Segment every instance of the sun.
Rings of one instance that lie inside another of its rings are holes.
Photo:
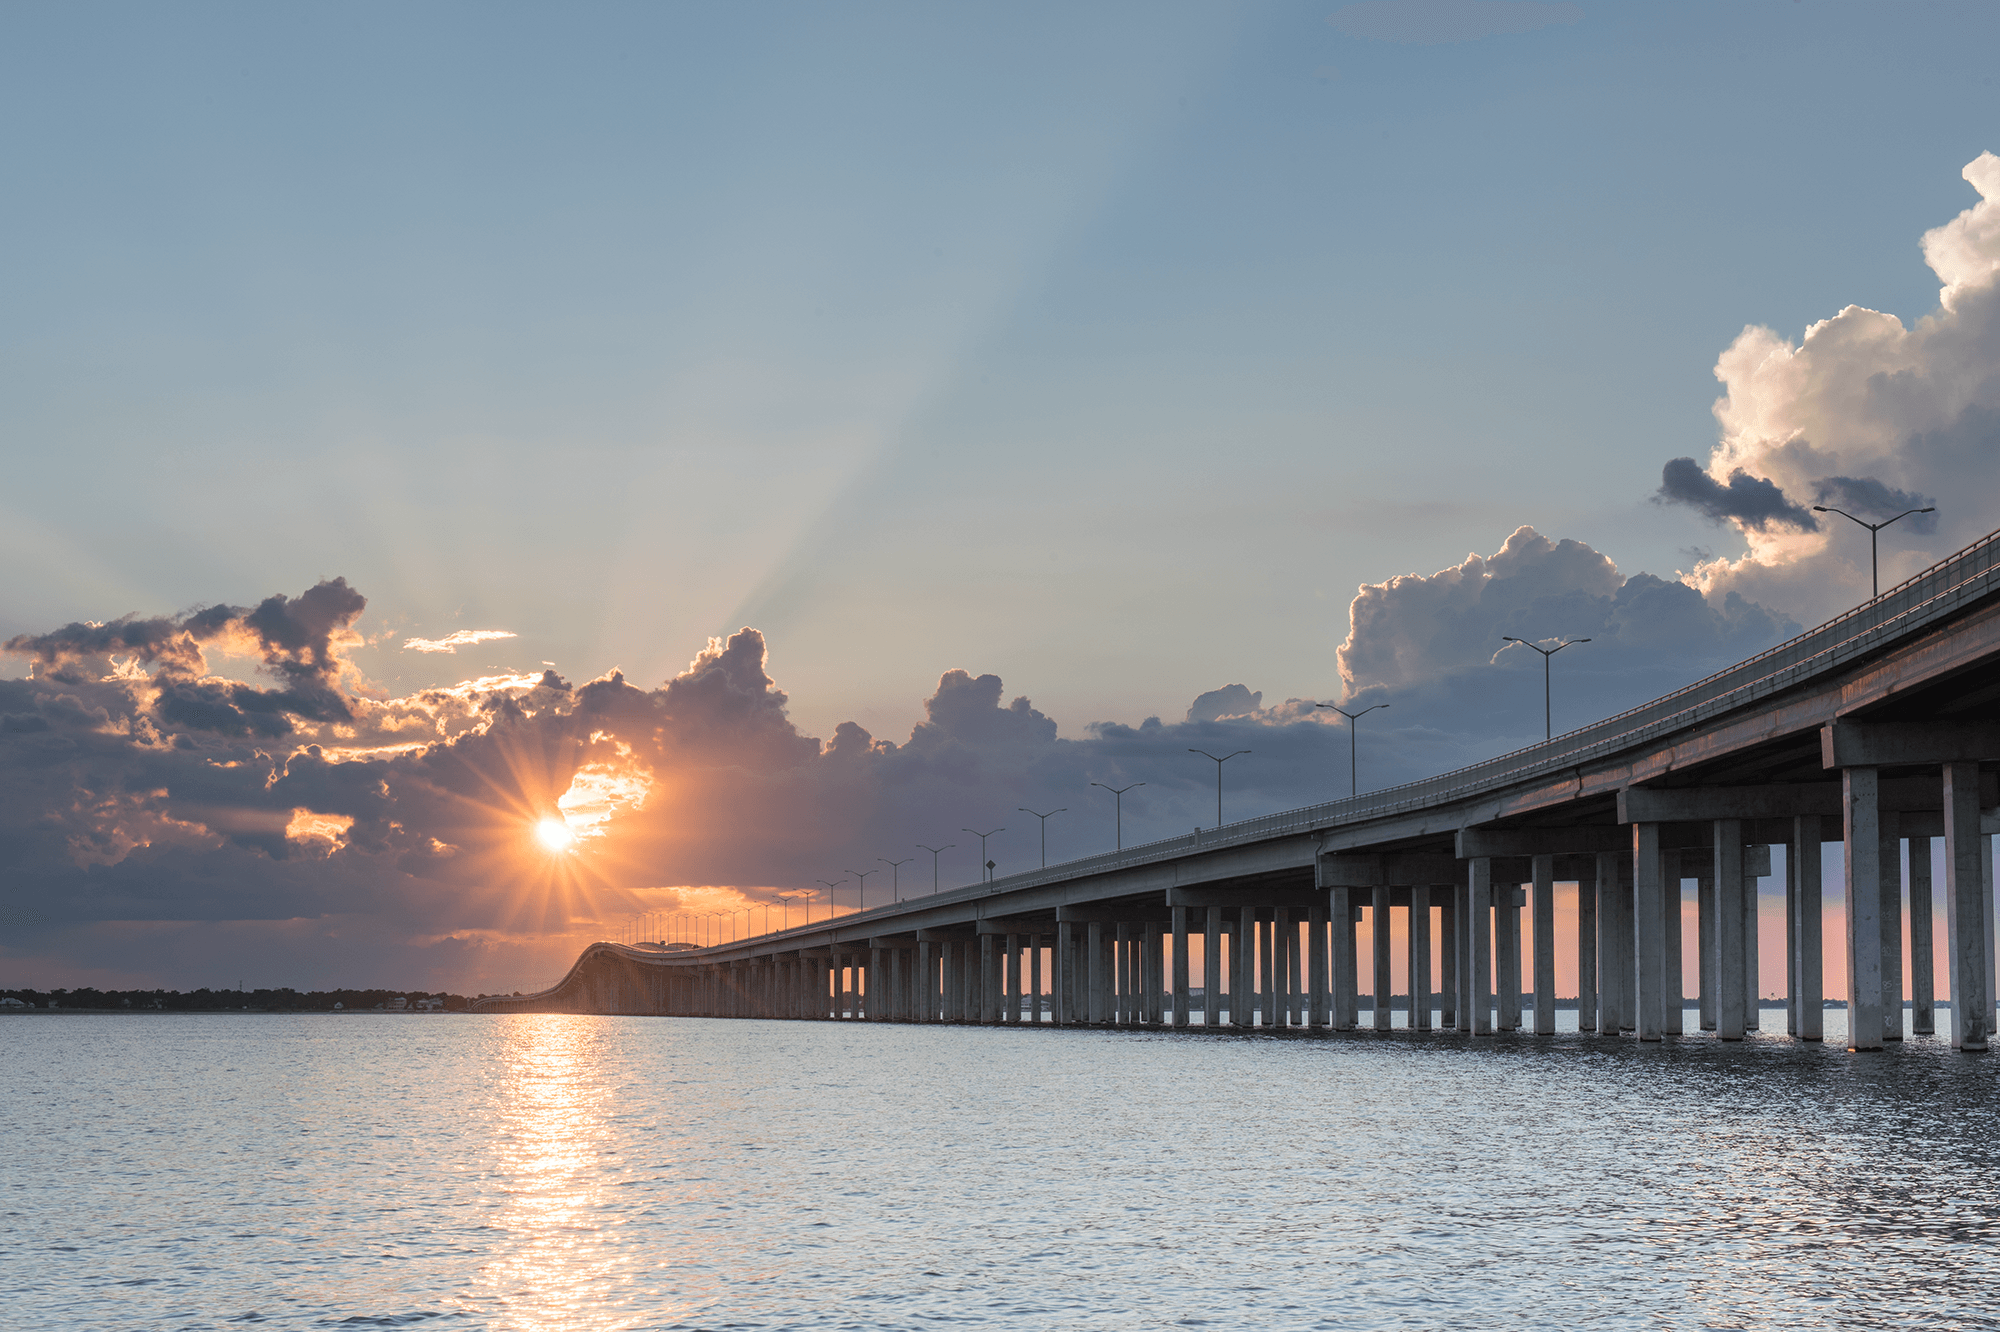
[[[576,840],[567,823],[562,818],[548,817],[540,820],[535,826],[535,835],[546,849],[552,852],[561,852],[570,849]]]

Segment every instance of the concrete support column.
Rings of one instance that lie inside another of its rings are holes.
[[[1376,1031],[1385,1032],[1392,1029],[1392,1009],[1391,928],[1390,887],[1379,886],[1373,889],[1372,922],[1371,926],[1374,1005],[1373,1026]]]
[[[1630,995],[1630,980],[1625,963],[1628,951],[1622,940],[1629,936],[1625,907],[1630,856],[1619,852],[1601,852],[1597,854],[1598,987],[1599,1031],[1615,1035],[1628,1028],[1633,1005]]]
[[[1849,1050],[1881,1049],[1884,1024],[1882,961],[1881,896],[1882,868],[1878,771],[1873,768],[1843,768],[1844,822],[1844,879],[1846,920]]]
[[[1885,1041],[1902,1041],[1904,1036],[1903,932],[1903,870],[1899,815],[1893,811],[1882,811],[1879,816],[1878,833],[1881,848],[1879,861],[1881,872],[1880,898],[1881,958]]]
[[[1191,983],[1188,950],[1189,942],[1187,908],[1183,906],[1171,907],[1173,1016],[1172,1025],[1177,1028],[1188,1027],[1191,1017],[1188,991]]]
[[[1461,884],[1433,885],[1432,898],[1439,906],[1440,969],[1437,984],[1440,1011],[1439,1022],[1443,1030],[1457,1029],[1459,1008],[1459,958],[1462,950],[1458,943],[1458,923],[1461,915],[1455,903],[1464,890]]]
[[[1030,963],[1030,1021],[1039,1026],[1050,1009],[1045,987],[1043,955],[1050,942],[1050,936],[1037,934],[1029,937]]]
[[[990,1026],[999,1020],[1001,1004],[998,991],[1001,978],[997,953],[998,935],[982,934],[978,938],[979,952],[979,984],[977,1022]]]
[[[1494,888],[1495,987],[1497,992],[1497,1030],[1519,1031],[1521,1016],[1521,933],[1520,926],[1522,893],[1520,885],[1511,882]]]
[[[1986,837],[1980,833],[1977,763],[1949,763],[1943,769],[1945,832],[1945,900],[1952,1042],[1954,1049],[1987,1050],[1994,1014],[1987,959],[1989,942],[1993,934],[1990,853]]]
[[[1170,1017],[1166,995],[1167,985],[1167,923],[1155,922],[1149,926],[1150,953],[1152,966],[1149,996],[1150,1025],[1167,1026]]]
[[[1788,878],[1792,881],[1797,945],[1797,990],[1798,1038],[1805,1041],[1823,1041],[1824,1017],[1823,946],[1822,820],[1819,816],[1802,816],[1794,818],[1791,850],[1788,856]]]
[[[1714,1006],[1717,1035],[1724,1041],[1743,1040],[1747,1027],[1745,1000],[1747,992],[1743,971],[1745,943],[1743,932],[1746,915],[1743,906],[1745,883],[1741,821],[1717,819],[1713,826],[1713,855],[1715,886],[1715,949],[1716,1001]]]
[[[1761,887],[1760,876],[1746,872],[1741,903],[1744,915],[1742,931],[1743,945],[1743,982],[1745,989],[1746,1030],[1752,1035],[1761,1029],[1760,940],[1761,913],[1760,909]]]
[[[1933,890],[1931,837],[1909,838],[1909,907],[1911,1032],[1915,1035],[1935,1034],[1935,980]]]
[[[1230,953],[1230,1026],[1256,1026],[1256,908],[1247,907],[1236,913],[1236,934],[1227,942]]]
[[[1085,1020],[1092,1026],[1108,1022],[1107,992],[1109,988],[1106,961],[1104,957],[1104,932],[1101,922],[1091,921],[1086,926],[1084,946],[1085,964],[1088,979],[1085,985],[1088,1001]]]
[[[871,947],[869,951],[865,988],[865,1015],[869,1021],[885,1021],[890,1017],[889,1006],[892,987],[887,983],[883,950]]]
[[[1470,1010],[1470,1032],[1475,1035],[1489,1035],[1493,1032],[1491,978],[1493,884],[1491,858],[1476,857],[1468,860],[1467,921],[1466,935],[1469,966],[1467,970],[1466,1005]],[[1466,1018],[1461,1017],[1460,1030],[1467,1030]]]
[[[1007,1024],[1019,1024],[1022,1020],[1022,960],[1020,936],[1012,932],[1003,936],[1002,1008],[1001,1021]]]
[[[1307,986],[1309,994],[1308,1025],[1312,1030],[1323,1030],[1329,1023],[1329,955],[1328,936],[1329,922],[1327,910],[1314,906],[1308,913],[1307,966]]]
[[[1260,981],[1262,1025],[1268,1028],[1280,1025],[1282,1017],[1278,924],[1279,913],[1274,913],[1272,921],[1259,921],[1258,935],[1261,943]]]
[[[1204,1025],[1212,1029],[1219,1025],[1222,999],[1221,917],[1223,908],[1212,906],[1205,908],[1204,955],[1203,961],[1204,999]]]
[[[1407,972],[1410,1003],[1408,1026],[1414,1030],[1430,1031],[1432,1027],[1431,940],[1430,886],[1425,883],[1411,886]]]
[[[1328,893],[1330,930],[1329,951],[1329,1023],[1337,1031],[1351,1031],[1355,1027],[1357,1006],[1354,892],[1346,886],[1333,886]]]
[[[1633,916],[1635,927],[1634,950],[1637,985],[1636,1033],[1643,1042],[1661,1040],[1664,1018],[1664,975],[1666,955],[1662,917],[1664,890],[1660,825],[1656,823],[1633,824],[1634,852]]]
[[[1791,842],[1784,849],[1784,1034],[1798,1041],[1798,876],[1792,869],[1792,860],[1798,859],[1798,842]]]
[[[1717,911],[1714,869],[1712,863],[1707,873],[1700,876],[1697,882],[1699,1021],[1701,1030],[1714,1031],[1718,1026],[1719,942],[1716,929]]]
[[[941,961],[936,943],[925,942],[918,944],[919,983],[918,988],[919,1020],[928,1023],[940,1020],[942,1002],[940,980]]]
[[[1054,984],[1054,1021],[1059,1025],[1071,1025],[1075,1020],[1076,996],[1076,979],[1072,965],[1074,927],[1070,922],[1064,921],[1057,925],[1051,960]]]
[[[1533,905],[1533,953],[1534,1033],[1553,1034],[1555,1030],[1555,966],[1554,855],[1537,855],[1532,858]]]
[[[1684,1031],[1684,1007],[1682,937],[1682,878],[1679,853],[1663,853],[1664,872],[1662,901],[1663,965],[1662,1034],[1681,1035]]]
[[[1273,910],[1268,936],[1272,946],[1271,956],[1267,964],[1267,973],[1272,977],[1272,992],[1277,1000],[1274,1017],[1266,1019],[1270,1025],[1294,1026],[1296,1019],[1296,928],[1287,909],[1279,906]]]
[[[1578,1032],[1595,1032],[1598,1027],[1597,996],[1598,985],[1597,948],[1597,893],[1596,878],[1592,873],[1579,874],[1577,893],[1578,991]]]
[[[1289,1024],[1295,1026],[1304,1026],[1307,1021],[1307,993],[1302,981],[1303,960],[1298,920],[1290,911],[1283,912],[1287,984],[1289,1003]]]

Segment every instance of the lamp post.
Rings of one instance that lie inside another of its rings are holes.
[[[899,875],[899,866],[903,863],[909,863],[912,858],[891,861],[886,858],[878,858],[879,861],[890,866],[892,870],[892,901],[900,902]]]
[[[1018,807],[1020,812],[1027,812],[1037,817],[1040,822],[1041,865],[1046,869],[1046,819],[1058,813],[1066,812],[1066,807],[1044,814],[1022,807]]]
[[[1549,659],[1557,652],[1568,646],[1593,641],[1588,637],[1559,642],[1555,648],[1544,649],[1534,642],[1510,636],[1503,636],[1503,641],[1518,643],[1540,653],[1543,657],[1545,669],[1545,740],[1552,737],[1552,719],[1550,685]]]
[[[1935,506],[1908,510],[1880,523],[1871,524],[1839,508],[1815,505],[1812,511],[1838,513],[1870,531],[1871,539],[1871,578],[1872,598],[1879,595],[1878,535],[1881,530],[1904,517],[1913,514],[1935,512]]]
[[[1146,785],[1146,783],[1135,783],[1123,788],[1113,788],[1103,783],[1094,781],[1089,784],[1114,793],[1115,802],[1116,848],[1122,851],[1122,793]]]
[[[856,876],[859,886],[858,911],[865,911],[865,879],[869,874],[878,873],[880,870],[860,871],[849,869],[847,872]]]
[[[1211,759],[1217,763],[1217,828],[1222,827],[1222,764],[1232,757],[1253,752],[1247,749],[1238,751],[1219,757],[1199,749],[1190,748],[1188,752],[1200,754]]]
[[[982,873],[982,882],[991,882],[991,867],[987,864],[986,845],[986,839],[1006,829],[1002,827],[982,833],[966,828],[961,829],[980,838],[981,845],[980,858]]]
[[[816,880],[827,887],[829,899],[829,924],[832,920],[834,912],[834,896],[833,889],[840,883],[845,881],[836,881]],[[810,916],[808,911],[808,923],[810,923]]]
[[[779,896],[785,900],[784,912],[785,928],[789,930],[789,910],[794,899],[798,900],[803,909],[807,910],[808,916],[807,923],[810,924],[809,913],[810,898],[817,895],[817,890],[798,889],[781,892]]]
[[[954,849],[955,844],[948,844],[943,847],[932,847],[922,844],[916,844],[917,848],[929,851],[933,854],[934,870],[933,896],[939,891],[938,880],[938,856],[943,850]]]
[[[1356,753],[1356,725],[1359,718],[1374,710],[1391,707],[1388,703],[1379,704],[1351,713],[1330,703],[1315,703],[1314,707],[1334,711],[1349,721],[1350,741],[1350,797],[1358,794],[1358,773]]]

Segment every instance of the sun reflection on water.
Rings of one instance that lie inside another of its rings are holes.
[[[492,1258],[481,1268],[493,1301],[506,1311],[498,1325],[530,1332],[633,1327],[633,1285],[646,1266],[617,1233],[629,1215],[613,1197],[623,1172],[611,1100],[615,1092],[604,1067],[602,1022],[593,1018],[540,1015],[509,1020],[500,1053],[506,1068],[496,1085],[496,1110],[504,1129],[495,1138],[493,1167],[502,1204]]]

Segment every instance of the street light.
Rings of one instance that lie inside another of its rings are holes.
[[[1041,857],[1042,867],[1046,869],[1046,819],[1057,813],[1066,812],[1066,807],[1044,814],[1022,807],[1018,807],[1020,812],[1027,812],[1035,816],[1040,820],[1041,840]]]
[[[934,872],[933,896],[939,891],[938,882],[938,856],[943,850],[954,849],[955,844],[948,844],[943,847],[934,848],[923,844],[915,844],[917,848],[929,851],[933,854]]]
[[[1870,531],[1871,537],[1871,576],[1872,596],[1879,596],[1878,535],[1880,530],[1911,514],[1935,512],[1935,506],[1907,510],[1879,524],[1871,524],[1843,510],[1828,506],[1814,505],[1812,511],[1838,513]]]
[[[1358,794],[1355,725],[1359,718],[1374,710],[1391,707],[1388,703],[1377,704],[1365,709],[1351,713],[1330,703],[1314,703],[1315,708],[1333,710],[1350,722],[1350,773],[1351,797]]]
[[[1232,757],[1253,752],[1249,749],[1236,751],[1218,758],[1204,750],[1190,748],[1188,752],[1200,754],[1211,759],[1217,763],[1217,828],[1222,827],[1222,764]]]
[[[967,828],[961,829],[980,838],[981,845],[980,858],[982,873],[982,882],[991,882],[991,866],[987,863],[986,846],[986,838],[1006,830],[1002,827],[983,833]]]
[[[892,869],[892,901],[900,902],[899,875],[899,866],[903,863],[909,863],[912,858],[892,861],[887,858],[878,858],[879,862],[889,865]]]
[[[785,928],[789,930],[789,911],[793,900],[798,899],[802,907],[807,911],[809,925],[809,906],[810,898],[817,895],[817,890],[807,890],[801,889],[783,891],[778,895],[785,900],[784,910]]]
[[[1592,641],[1589,637],[1563,641],[1553,648],[1544,649],[1535,643],[1527,640],[1510,636],[1503,636],[1503,641],[1518,643],[1538,652],[1543,656],[1545,668],[1545,740],[1552,737],[1552,716],[1550,699],[1549,660],[1555,653],[1569,646]]]
[[[1089,785],[1103,788],[1113,793],[1115,798],[1115,811],[1116,843],[1117,849],[1122,850],[1122,793],[1146,785],[1146,783],[1135,783],[1123,788],[1113,788],[1104,783],[1092,781]]]
[[[833,889],[840,883],[845,881],[836,881],[816,880],[827,887],[829,899],[829,924],[832,920],[834,911],[834,896]],[[810,916],[808,911],[808,925],[810,922]]]
[[[860,871],[850,869],[846,872],[856,875],[859,886],[858,910],[865,912],[865,879],[867,875],[880,872],[878,870]]]

